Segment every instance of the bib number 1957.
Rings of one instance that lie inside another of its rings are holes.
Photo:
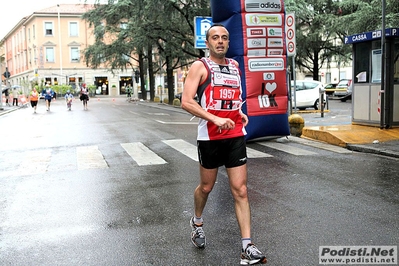
[[[239,100],[239,89],[237,88],[232,88],[219,86],[215,86],[213,92],[213,98],[217,100]]]

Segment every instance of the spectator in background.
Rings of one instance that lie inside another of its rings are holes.
[[[7,88],[4,92],[5,93],[6,105],[9,106],[10,106],[9,99],[10,97],[9,96],[10,92],[8,91],[11,89]]]
[[[15,103],[16,106],[18,106],[18,92],[17,88],[13,88],[12,92],[13,94],[13,107]]]

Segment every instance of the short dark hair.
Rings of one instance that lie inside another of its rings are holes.
[[[229,33],[227,29],[223,24],[219,23],[215,23],[212,25],[211,26],[207,31],[206,34],[206,39],[207,41],[209,37],[209,33],[210,29],[212,29],[214,27],[224,27],[227,31],[229,35]]]

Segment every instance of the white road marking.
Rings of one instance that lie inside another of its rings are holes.
[[[198,155],[197,148],[196,146],[185,141],[181,139],[174,139],[170,140],[163,140],[163,142],[181,153],[185,155],[193,160],[198,162]]]
[[[18,168],[17,173],[19,175],[25,175],[34,174],[45,173],[47,170],[51,159],[51,155],[52,151],[48,149],[44,150],[30,151],[25,152],[23,159],[21,163]]]
[[[273,157],[272,155],[250,148],[247,147],[247,157],[250,158],[262,158]]]
[[[155,121],[162,124],[180,125],[198,125],[198,122],[169,122],[158,120]]]
[[[310,151],[302,149],[295,147],[290,146],[286,144],[284,144],[273,142],[267,141],[269,142],[257,142],[258,144],[271,148],[285,152],[290,154],[297,155],[316,155],[317,153]]]
[[[98,146],[86,146],[82,147],[77,147],[76,149],[78,170],[88,169],[107,168],[108,168],[108,165],[98,148]]]
[[[141,166],[144,165],[153,165],[166,164],[167,162],[140,142],[135,142],[133,143],[122,143],[120,144],[132,158],[137,164]]]

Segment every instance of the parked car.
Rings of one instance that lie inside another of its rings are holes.
[[[342,79],[338,84],[335,89],[334,96],[336,96],[341,97],[346,96],[352,93],[352,79]]]
[[[176,98],[180,100],[181,102],[182,96],[182,92],[181,92],[177,94],[176,93],[175,98]],[[194,99],[198,102],[198,96],[196,95]]]
[[[296,107],[300,110],[304,110],[309,107],[313,108],[316,110],[318,110],[320,106],[319,105],[320,89],[323,89],[323,85],[321,82],[313,80],[296,80],[296,88],[295,86],[296,94]],[[291,81],[292,94],[292,107],[295,108],[295,98],[293,89],[294,87],[294,81]],[[324,107],[326,103],[324,100]]]
[[[325,92],[328,95],[333,95],[335,91],[337,84],[338,83],[330,83],[324,86]]]

